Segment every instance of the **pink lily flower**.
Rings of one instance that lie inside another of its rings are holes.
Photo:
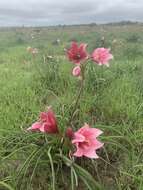
[[[83,127],[78,130],[78,131],[74,133],[74,137],[72,141],[72,142],[76,147],[76,151],[73,155],[77,157],[81,157],[84,156],[90,158],[98,158],[98,155],[96,154],[96,150],[102,147],[103,145],[104,144],[97,140],[97,137],[103,133],[102,131],[96,128],[92,128],[87,124],[85,123]]]
[[[76,64],[80,64],[82,60],[83,61],[86,60],[88,58],[88,54],[86,50],[87,44],[82,43],[78,46],[79,45],[75,42],[72,42],[71,46],[67,51],[67,55],[70,61],[71,61]]]
[[[110,49],[104,48],[98,48],[94,50],[92,54],[92,58],[94,62],[95,60],[95,62],[100,65],[104,65],[109,66],[109,62],[112,58],[113,60],[113,56],[110,52]]]
[[[51,109],[50,107],[47,112],[41,112],[39,121],[36,122],[32,124],[33,125],[26,130],[31,131],[39,131],[45,133],[56,133],[60,132],[58,130],[56,118],[54,113]]]

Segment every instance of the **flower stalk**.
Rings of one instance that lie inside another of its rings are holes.
[[[72,120],[74,119],[75,113],[77,109],[78,108],[82,93],[83,93],[85,78],[85,66],[87,66],[83,63],[81,64],[81,68],[80,83],[80,87],[77,94],[75,102],[73,107],[69,121],[69,125],[73,126],[72,125]]]

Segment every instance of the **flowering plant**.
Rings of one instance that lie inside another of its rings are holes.
[[[17,136],[20,142],[16,142],[16,146],[17,150],[13,149],[15,150],[9,155],[13,155],[19,151],[23,153],[21,157],[26,156],[26,161],[22,164],[20,163],[21,167],[18,167],[16,179],[20,189],[21,189],[22,181],[26,175],[30,175],[28,181],[31,184],[34,177],[36,171],[40,172],[42,167],[42,172],[47,170],[49,175],[52,179],[52,190],[55,190],[59,180],[61,180],[65,183],[64,178],[56,179],[56,175],[59,174],[70,171],[70,177],[71,181],[67,180],[71,185],[72,190],[80,186],[80,181],[82,181],[87,188],[92,190],[97,189],[101,190],[102,188],[100,184],[95,180],[89,172],[82,167],[82,161],[90,162],[95,162],[95,159],[100,158],[101,152],[98,151],[103,147],[104,143],[99,141],[99,137],[103,132],[101,129],[95,128],[93,124],[84,120],[79,119],[77,116],[77,111],[80,107],[81,97],[84,91],[85,82],[86,78],[87,64],[92,64],[92,62],[98,65],[102,65],[109,66],[109,62],[113,57],[109,49],[103,48],[98,48],[94,50],[91,54],[87,52],[87,44],[83,43],[79,44],[75,42],[72,42],[71,47],[66,50],[66,55],[71,63],[73,63],[73,68],[71,72],[74,77],[79,80],[79,85],[80,85],[74,100],[72,101],[72,105],[68,105],[69,110],[67,115],[61,114],[57,114],[54,107],[50,106],[45,110],[40,113],[38,119],[32,123],[30,127],[23,131],[24,133],[24,138],[20,137],[23,135]],[[33,56],[38,53],[38,49],[29,47],[27,50]],[[10,147],[15,146],[15,138]],[[56,77],[56,72],[54,67],[51,68],[55,71],[55,75]],[[44,64],[49,66],[50,69],[50,64]],[[50,168],[52,173],[49,174]],[[66,189],[70,189],[66,185]],[[51,61],[52,65],[55,63]],[[78,125],[75,120],[79,122]],[[62,108],[58,109],[61,111]],[[19,182],[20,179],[21,185]],[[43,175],[42,178],[43,181]]]
[[[69,116],[66,127],[64,125],[64,130],[60,128],[60,123],[57,117],[50,106],[45,112],[41,112],[38,121],[34,122],[26,131],[37,132],[43,134],[47,143],[49,142],[48,137],[53,139],[50,144],[50,146],[48,149],[48,155],[50,162],[52,171],[53,181],[52,186],[55,190],[55,180],[54,167],[51,152],[53,148],[56,156],[64,161],[67,165],[71,167],[71,177],[75,176],[76,180],[76,172],[78,170],[80,170],[79,166],[77,166],[75,161],[75,157],[79,158],[80,157],[86,157],[92,159],[96,159],[100,157],[97,154],[97,150],[103,147],[103,143],[96,139],[104,132],[97,128],[91,127],[86,123],[80,128],[79,128],[71,123],[75,119],[76,115],[75,113],[80,101],[81,94],[83,93],[84,87],[84,82],[86,78],[86,66],[88,62],[93,62],[100,66],[105,65],[109,67],[109,62],[114,56],[110,53],[110,49],[102,48],[96,48],[90,55],[87,51],[87,44],[81,43],[79,46],[77,42],[72,42],[71,47],[66,50],[66,54],[70,62],[72,62],[74,66],[72,71],[72,75],[78,78],[80,82],[80,88],[77,95],[73,105],[71,108],[70,116]],[[87,173],[96,187],[99,187],[99,184],[91,177],[89,173]],[[28,51],[33,54],[33,48],[28,48]],[[74,189],[74,185],[72,180],[72,190]],[[58,141],[58,146],[53,144]],[[82,167],[82,172],[87,172]],[[76,170],[74,170],[74,166],[79,168]],[[65,155],[65,148],[67,153]],[[78,184],[75,185],[78,186]]]
[[[69,152],[71,153],[70,156],[80,157],[84,156],[90,158],[98,158],[97,153],[96,155],[96,150],[102,147],[104,143],[101,143],[96,139],[99,135],[103,133],[101,130],[95,128],[91,128],[88,124],[86,124],[81,128],[74,132],[72,128],[67,128],[66,131],[66,135],[62,134],[61,134],[60,130],[57,125],[57,120],[55,115],[51,108],[50,109],[49,107],[47,112],[42,112],[40,115],[40,119],[27,129],[29,131],[38,131],[44,133],[52,134],[56,133],[62,136],[63,141],[65,141],[65,139],[63,138],[69,137],[70,140],[71,138],[71,143],[75,146],[76,150],[76,152],[72,154],[70,149]],[[86,47],[87,49],[87,44],[82,43],[78,46],[77,42],[72,42],[71,47],[68,49],[66,51],[67,56],[72,63],[77,66],[74,67],[72,72],[73,76],[80,77],[81,81],[80,89],[75,102],[75,105],[73,109],[71,114],[71,118],[69,118],[69,124],[73,119],[74,113],[80,99],[80,96],[83,90],[85,77],[85,73],[86,65],[87,61],[91,59],[93,61],[99,65],[104,65],[109,66],[109,61],[114,58],[110,52],[110,49],[103,48],[99,48],[95,49],[91,55],[87,52]]]

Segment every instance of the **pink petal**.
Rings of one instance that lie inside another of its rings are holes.
[[[78,148],[77,150],[73,155],[77,157],[82,157],[83,156],[83,152],[82,149]]]
[[[34,122],[36,123],[32,124],[33,125],[26,130],[32,130],[32,131],[36,130],[40,130],[41,126],[41,123],[39,122]]]
[[[90,127],[86,122],[83,127],[82,127],[76,132],[83,134],[84,132],[89,130]]]
[[[102,143],[96,139],[95,139],[91,141],[91,146],[90,147],[94,148],[96,150],[102,147],[103,147],[104,143]]]
[[[57,127],[57,123],[56,118],[54,113],[50,108],[48,111],[48,115],[47,122],[49,122],[55,129],[56,130],[58,131]]]
[[[52,129],[50,125],[46,122],[44,123],[43,123],[40,129],[41,132],[46,133],[52,133]]]
[[[40,131],[44,133],[45,133],[45,128],[43,123],[41,127],[40,126]]]
[[[97,137],[103,133],[104,132],[99,129],[95,128],[91,128],[90,130],[91,130],[93,136]]]
[[[85,141],[85,137],[77,132],[75,133],[74,134],[74,139],[72,141],[73,144],[80,142],[84,142]]]
[[[40,118],[42,122],[45,122],[47,120],[48,114],[49,113],[43,112],[40,113]]]
[[[95,159],[99,158],[95,151],[96,150],[90,149],[92,150],[89,149],[88,151],[84,151],[83,154],[85,156],[89,158],[95,158]]]

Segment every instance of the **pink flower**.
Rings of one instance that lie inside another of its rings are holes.
[[[58,133],[57,123],[56,118],[52,110],[51,109],[50,107],[47,112],[41,112],[39,121],[38,121],[34,123],[33,123],[31,127],[26,130],[30,131],[39,131],[45,133]]]
[[[73,76],[78,76],[76,77],[80,76],[81,70],[80,66],[75,66],[77,67],[74,67],[72,72]]]
[[[89,125],[85,123],[85,125],[76,132],[74,133],[74,137],[72,141],[72,142],[76,147],[77,150],[76,151],[73,155],[77,157],[80,157],[85,156],[89,158],[98,158],[98,155],[96,154],[96,150],[102,147],[103,145],[104,144],[97,140],[97,138],[101,133],[102,135],[102,131],[98,129],[94,128],[90,128],[90,126]]]
[[[82,43],[78,46],[79,45],[75,42],[72,42],[70,49],[67,50],[67,55],[70,61],[71,61],[77,64],[80,64],[80,62],[86,60],[88,58],[88,54],[86,50],[87,44]]]
[[[104,65],[109,66],[109,63],[108,63],[112,58],[113,60],[113,56],[110,52],[110,49],[104,48],[98,48],[94,50],[92,54],[92,58],[94,62],[95,60],[95,62],[100,65]]]

